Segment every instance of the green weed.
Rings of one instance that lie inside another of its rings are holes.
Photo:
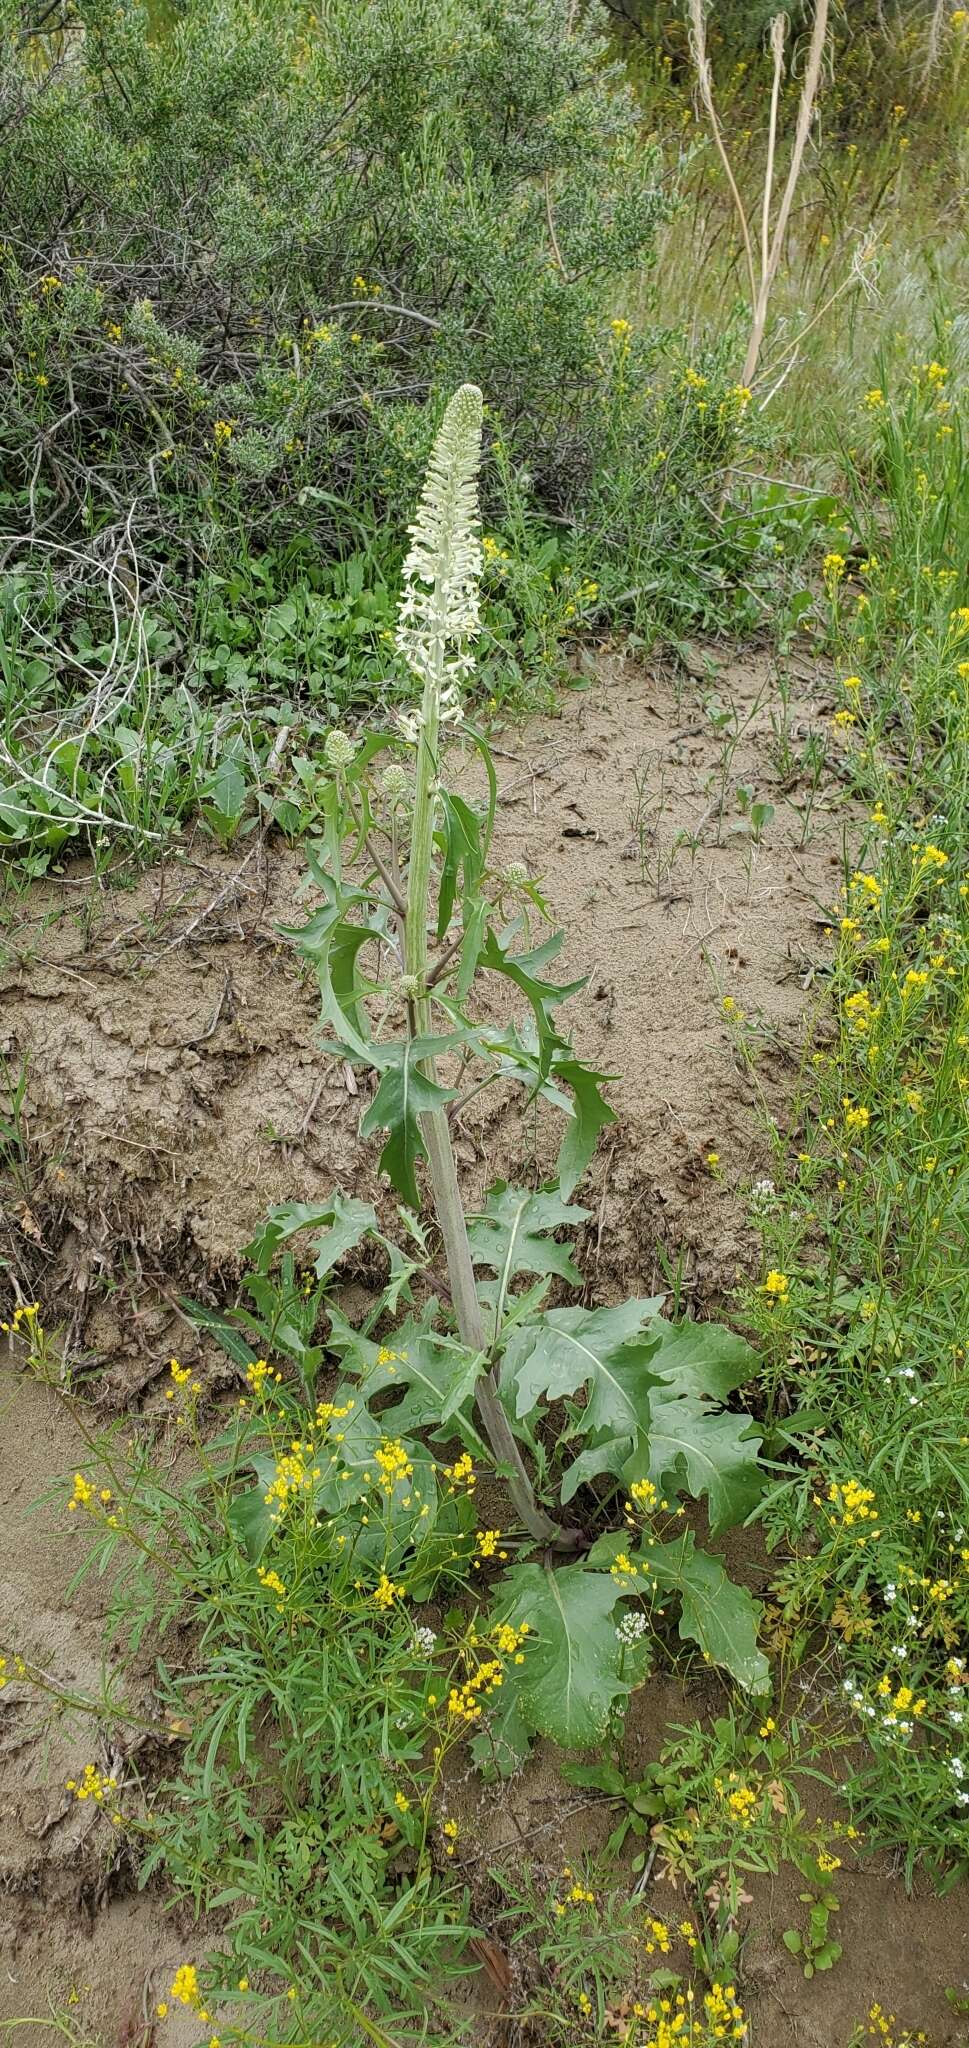
[[[867,544],[854,564],[829,556],[830,635],[841,683],[835,728],[867,815],[832,923],[831,1026],[814,1050],[811,1088],[793,1119],[798,1138],[785,1183],[757,1206],[770,1272],[749,1309],[764,1346],[767,1388],[798,1406],[806,1466],[773,1491],[766,1512],[773,1539],[791,1547],[775,1585],[781,1625],[799,1632],[820,1620],[843,1642],[843,1698],[864,1745],[845,1785],[873,1840],[904,1844],[907,1875],[921,1859],[941,1883],[966,1868],[969,1843],[963,1745],[964,1640],[969,1612],[969,1509],[965,1468],[969,1423],[962,1338],[966,1309],[966,1113],[969,1000],[965,800],[969,734],[969,618],[964,581],[966,498],[958,452],[964,425],[964,377],[939,355],[918,358],[901,388],[871,387],[868,462],[856,469],[853,521]],[[879,533],[874,533],[873,491],[880,493]]]

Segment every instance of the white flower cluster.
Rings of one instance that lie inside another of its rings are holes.
[[[393,762],[384,770],[380,784],[382,793],[389,804],[396,805],[405,799],[409,790],[409,780],[406,772],[402,765]]]
[[[438,686],[437,720],[454,721],[461,717],[461,688],[473,666],[471,644],[479,631],[479,586],[482,570],[477,488],[482,426],[482,395],[476,385],[462,385],[449,403],[431,453],[416,519],[409,529],[412,544],[404,565],[402,598],[399,606],[396,646],[425,691],[429,684]],[[416,742],[425,712],[399,713],[400,727],[408,741]]]
[[[415,1654],[426,1656],[431,1655],[437,1643],[437,1636],[434,1630],[427,1626],[419,1625],[414,1628],[411,1645]]]
[[[328,766],[335,769],[345,769],[351,765],[356,753],[356,745],[350,736],[340,729],[334,728],[328,734],[324,743],[324,758]]]
[[[632,1611],[625,1613],[614,1631],[617,1640],[623,1647],[632,1647],[645,1636],[648,1626],[647,1618],[642,1612]]]

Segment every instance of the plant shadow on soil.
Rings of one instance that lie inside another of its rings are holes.
[[[791,665],[783,747],[778,740],[775,663],[698,649],[691,679],[606,655],[551,717],[499,738],[498,857],[526,862],[567,931],[565,971],[591,975],[571,1021],[582,1056],[613,1075],[618,1123],[605,1133],[583,1194],[590,1213],[580,1253],[593,1301],[661,1290],[677,1268],[681,1311],[715,1313],[759,1254],[746,1222],[741,1184],[771,1170],[765,1108],[782,1120],[796,1083],[827,954],[822,930],[860,826],[836,758],[819,778],[796,767],[829,727],[831,681],[804,656]],[[37,885],[11,914],[2,940],[0,1049],[11,1069],[30,1063],[23,1171],[5,1190],[1,1251],[72,1359],[76,1380],[102,1414],[163,1407],[159,1386],[171,1352],[204,1369],[213,1400],[235,1388],[234,1368],[185,1328],[177,1297],[234,1298],[242,1247],[273,1201],[325,1197],[334,1185],[373,1197],[389,1221],[393,1207],[356,1132],[364,1088],[316,1050],[316,993],[277,929],[303,920],[303,856],[258,836],[221,855],[199,840],[125,890],[99,888],[82,865]],[[186,1917],[164,1913],[160,1892],[138,1895],[123,1851],[62,1786],[95,1753],[93,1729],[44,1716],[11,1685],[0,1700],[0,2022],[77,1999],[83,2038],[150,2048],[153,2001],[169,1967],[202,1946]],[[839,1874],[841,1965],[806,1985],[779,1937],[797,1918],[798,1879],[754,1880],[742,1984],[754,2041],[766,2048],[839,2048],[874,1998],[939,2044],[960,2039],[943,1990],[967,1975],[963,1899],[907,1896],[881,1865]],[[68,1408],[9,1368],[0,1378],[0,1546],[6,1562],[0,1633],[52,1674],[97,1687],[104,1588],[91,1581],[67,1601],[82,1539],[58,1502],[27,1512],[79,1458]],[[543,1750],[502,1798],[469,1777],[462,1786],[468,1882],[526,1841],[552,1882],[565,1860],[596,1852],[610,1829],[606,1811],[560,1783],[553,1754]],[[498,1176],[542,1178],[552,1156],[546,1125],[499,1097],[470,1105],[455,1136],[470,1200]],[[668,1725],[717,1712],[724,1695],[706,1673],[695,1684],[657,1677],[634,1700],[627,1741],[634,1764],[657,1757]],[[753,1072],[738,1058],[721,1002],[727,993],[743,1011],[757,1056]],[[775,806],[759,838],[751,835],[740,788]],[[668,1885],[643,1895],[652,1911],[680,1917]],[[164,2048],[185,2048],[195,2023],[165,2022]],[[483,1985],[480,2042],[510,2039],[504,2022],[488,2023]],[[41,2024],[16,2030],[25,2048],[53,2038]]]

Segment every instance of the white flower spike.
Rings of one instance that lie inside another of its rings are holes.
[[[416,518],[409,530],[412,544],[404,565],[396,645],[423,689],[420,710],[400,716],[402,731],[413,744],[423,728],[435,746],[438,724],[461,719],[461,687],[473,667],[472,643],[479,629],[479,586],[482,569],[477,483],[482,434],[482,395],[476,385],[461,385],[448,404],[431,453]]]

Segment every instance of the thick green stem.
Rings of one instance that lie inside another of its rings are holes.
[[[425,1036],[431,1027],[431,1008],[426,986],[428,963],[427,925],[433,848],[434,812],[438,776],[439,708],[443,677],[443,642],[438,642],[433,665],[425,679],[420,725],[404,937],[404,969],[415,985],[411,999],[416,1036]],[[486,1353],[489,1345],[475,1283],[472,1259],[447,1118],[443,1109],[424,1114],[420,1123],[427,1150],[436,1212],[443,1239],[454,1309],[462,1341],[475,1352]],[[560,1528],[539,1505],[499,1394],[494,1367],[479,1380],[475,1400],[496,1460],[507,1470],[510,1497],[523,1524],[534,1538],[565,1548],[574,1547],[575,1538]],[[434,1059],[421,1063],[430,1080],[436,1079]]]

